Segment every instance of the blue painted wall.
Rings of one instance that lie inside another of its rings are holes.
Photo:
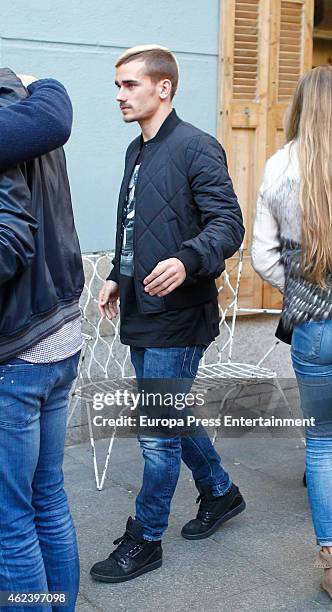
[[[124,125],[115,101],[114,68],[115,59],[127,47],[147,43],[156,43],[169,47],[178,57],[181,73],[180,89],[175,99],[175,106],[180,116],[212,134],[216,134],[217,114],[217,70],[219,23],[219,0],[125,0],[99,0],[95,2],[88,0],[2,0],[0,30],[0,64],[21,73],[34,74],[39,77],[53,76],[65,84],[73,102],[75,117],[72,136],[66,150],[76,222],[83,252],[113,249],[114,245],[117,196],[122,175],[125,150],[129,143],[139,132],[138,124]]]

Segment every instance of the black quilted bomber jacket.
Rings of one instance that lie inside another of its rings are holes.
[[[208,302],[217,295],[215,280],[225,268],[225,260],[233,255],[240,246],[244,236],[241,210],[228,173],[225,152],[217,140],[192,125],[181,120],[173,109],[154,138],[144,144],[140,135],[129,146],[126,155],[125,169],[119,197],[115,256],[113,260],[113,268],[108,278],[119,282],[119,264],[122,240],[122,212],[125,204],[128,185],[141,146],[145,147],[135,191],[136,202],[134,234],[134,280],[138,308],[141,313],[155,313],[173,309],[184,308]],[[143,280],[160,261],[175,256],[184,263],[188,275],[183,284],[165,297],[149,296],[144,290]]]

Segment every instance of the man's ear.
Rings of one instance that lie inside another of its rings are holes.
[[[159,84],[160,88],[160,92],[159,94],[162,99],[165,99],[170,95],[172,87],[171,81],[169,79],[165,79],[159,82],[161,83]]]

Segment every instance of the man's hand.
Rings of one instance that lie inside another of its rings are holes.
[[[31,83],[35,82],[38,79],[35,77],[30,75],[18,74],[17,76],[21,81],[24,86],[24,87],[28,87]]]
[[[178,258],[169,258],[158,263],[156,267],[152,271],[144,280],[145,290],[151,296],[157,295],[158,297],[162,297],[170,293],[184,282],[186,275],[186,270],[184,265]]]
[[[99,293],[99,297],[98,304],[99,311],[102,318],[107,318],[111,320],[116,317],[118,313],[118,309],[117,302],[119,295],[119,285],[115,281],[109,280],[104,283],[102,288]]]

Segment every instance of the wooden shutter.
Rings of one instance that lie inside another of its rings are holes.
[[[303,4],[295,2],[282,1],[280,8],[280,27],[279,50],[278,81],[278,102],[287,102],[292,95],[302,71],[302,22]]]
[[[262,303],[263,284],[250,265],[250,250],[254,210],[257,186],[263,167],[266,155],[266,100],[268,69],[267,53],[261,54],[268,40],[269,32],[269,0],[221,0],[221,26],[220,47],[220,72],[219,137],[227,153],[229,169],[242,210],[246,229],[245,244],[244,271],[241,284],[241,307],[256,307]]]
[[[282,122],[284,113],[300,76],[311,67],[312,42],[313,0],[221,0],[220,61],[220,87],[218,135],[226,150],[229,163],[229,168],[242,209],[246,228],[244,270],[241,286],[241,307],[277,307],[280,303],[280,293],[263,284],[250,265],[250,253],[253,221],[255,212],[257,193],[266,159],[283,144]]]
[[[251,2],[242,1],[235,3],[234,53],[233,92],[233,100],[252,100],[256,98],[257,92],[258,50],[258,14],[259,4],[258,0],[251,0]]]

